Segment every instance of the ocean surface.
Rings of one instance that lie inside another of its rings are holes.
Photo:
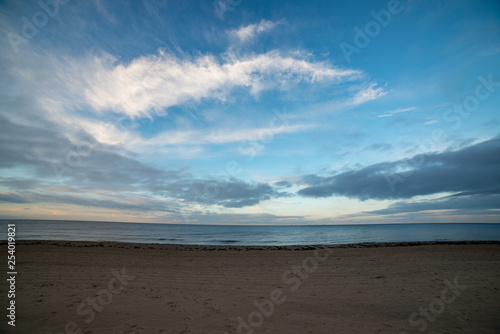
[[[157,224],[101,222],[66,221],[21,220],[0,220],[0,238],[5,241],[7,237],[7,224],[12,223],[16,224],[16,239],[63,240],[104,241],[118,241],[123,242],[216,245],[289,245],[335,244],[370,242],[438,241],[483,240],[500,240],[500,224],[437,223],[415,224],[339,225],[277,226],[224,226],[181,224]]]

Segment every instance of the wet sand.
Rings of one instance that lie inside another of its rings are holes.
[[[16,251],[17,266],[16,291],[16,327],[7,326],[3,320],[0,329],[9,333],[221,333],[397,333],[500,333],[500,242],[455,242],[359,244],[354,245],[249,247],[245,246],[202,246],[116,243],[112,242],[18,241]],[[5,319],[8,287],[5,283],[0,286]],[[0,248],[7,254],[5,241]]]

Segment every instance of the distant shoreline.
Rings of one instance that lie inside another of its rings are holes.
[[[500,241],[494,240],[474,240],[452,241],[428,241],[406,242],[367,242],[359,243],[337,244],[294,245],[202,245],[180,244],[146,243],[126,242],[104,241],[83,241],[61,240],[27,240],[17,239],[16,244],[20,246],[35,246],[39,245],[44,246],[79,247],[109,247],[113,248],[138,249],[175,250],[196,251],[225,251],[229,250],[236,251],[263,250],[281,250],[294,251],[311,250],[331,248],[377,248],[400,247],[435,246],[436,245],[500,245]],[[6,245],[7,241],[1,241],[0,245]]]

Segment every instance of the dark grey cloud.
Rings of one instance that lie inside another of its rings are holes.
[[[34,188],[39,186],[40,184],[37,180],[31,179],[25,179],[21,178],[17,179],[12,177],[4,178],[0,177],[0,186],[3,186],[7,188],[18,190],[29,190],[34,189]]]
[[[238,208],[255,205],[262,201],[275,197],[292,196],[287,193],[280,193],[267,184],[255,183],[247,183],[237,180],[224,181],[204,180],[185,180],[163,185],[164,190],[144,196],[132,193],[101,196],[84,193],[80,195],[54,194],[39,192],[24,192],[0,194],[0,202],[17,203],[55,203],[91,207],[140,211],[152,211],[178,213],[192,211],[187,208],[182,208],[178,200],[182,200],[183,203],[198,203],[208,205],[217,205],[229,208]],[[161,194],[165,197],[162,201],[150,196]],[[136,190],[146,190],[146,188],[139,188]],[[114,197],[114,199],[109,199],[105,197]]]
[[[46,174],[49,172],[50,164],[45,163],[57,157],[61,160],[64,159],[63,152],[71,145],[70,141],[60,134],[52,130],[14,122],[0,114],[0,155],[2,158],[0,161],[0,168],[11,168],[21,166],[33,168],[40,174]]]
[[[54,194],[29,193],[24,195],[30,202],[49,203],[61,203],[86,207],[93,207],[113,209],[123,210],[140,211],[146,212],[151,211],[178,213],[177,204],[166,201],[160,201],[149,198],[145,201],[143,200],[140,202],[136,201],[116,200],[110,199],[83,197],[85,196],[73,196]]]
[[[387,208],[368,212],[367,213],[384,215],[435,210],[457,210],[462,214],[473,211],[484,213],[490,210],[500,209],[500,190],[494,190],[470,195],[461,194],[448,196],[437,199],[414,202],[403,201],[392,204]]]
[[[15,192],[31,190],[30,202],[54,202],[87,206],[118,209],[167,211],[175,209],[174,202],[180,200],[186,203],[200,203],[210,205],[218,205],[229,208],[238,208],[255,205],[262,201],[276,197],[291,196],[287,193],[280,192],[268,184],[247,182],[233,178],[228,180],[195,178],[189,173],[188,168],[163,169],[140,162],[119,148],[98,143],[92,136],[83,132],[77,133],[72,140],[66,137],[56,125],[45,122],[44,128],[18,122],[0,114],[0,170],[21,168],[29,171],[24,178],[0,178],[0,185]],[[100,200],[81,197],[48,195],[43,191],[46,187],[71,187],[72,191],[93,192],[105,191],[126,194],[134,198],[145,194],[154,198],[162,197],[165,201],[154,206],[144,204],[135,208],[131,201],[117,200]],[[13,203],[22,203],[24,196],[12,196],[4,200]]]
[[[293,186],[293,184],[291,182],[287,181],[279,181],[275,183],[274,182],[274,186],[281,188],[287,188]]]
[[[0,204],[1,202],[8,203],[28,203],[29,201],[22,197],[17,194],[9,193],[0,193]]]
[[[76,134],[73,140],[68,139],[56,125],[45,128],[15,122],[6,117],[0,115],[0,167],[6,169],[19,168],[28,169],[32,176],[43,180],[45,184],[61,185],[69,184],[83,188],[89,188],[97,190],[110,190],[131,189],[135,186],[153,184],[161,180],[177,179],[189,176],[185,169],[173,170],[163,170],[147,165],[127,156],[117,148],[100,144],[89,134],[82,132]],[[2,184],[21,187],[21,179],[2,179]],[[25,178],[22,182],[26,184],[39,182]]]
[[[337,195],[363,200],[372,199],[408,199],[415,196],[436,194],[446,192],[452,193],[485,191],[500,188],[500,136],[489,140],[454,151],[449,151],[416,155],[410,159],[375,164],[356,170],[346,172],[331,176],[305,175],[302,181],[308,185],[299,191],[299,195],[310,197],[326,197]]]
[[[164,190],[168,195],[194,202],[209,204],[216,204],[230,208],[238,208],[255,205],[262,201],[271,199],[273,197],[288,197],[292,194],[277,191],[274,187],[264,183],[249,183],[232,178],[228,180],[207,179],[209,180],[199,179],[189,179],[177,181],[163,186]]]
[[[0,202],[19,203],[51,203],[75,205],[85,207],[93,207],[113,209],[118,209],[136,211],[153,211],[178,213],[177,204],[166,201],[160,201],[152,199],[148,199],[139,203],[121,200],[106,199],[98,196],[86,197],[85,195],[51,194],[32,192],[23,192],[19,193],[0,194]]]

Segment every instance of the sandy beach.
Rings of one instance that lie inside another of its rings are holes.
[[[193,246],[135,244],[105,242],[18,241],[16,252],[17,263],[15,328],[2,323],[2,330],[11,333],[205,333],[209,334],[240,333],[396,333],[500,333],[500,243],[461,242],[433,243],[366,244],[331,246],[285,246],[279,247]],[[7,285],[2,283],[0,294],[7,296]],[[6,255],[6,243],[1,247]]]

